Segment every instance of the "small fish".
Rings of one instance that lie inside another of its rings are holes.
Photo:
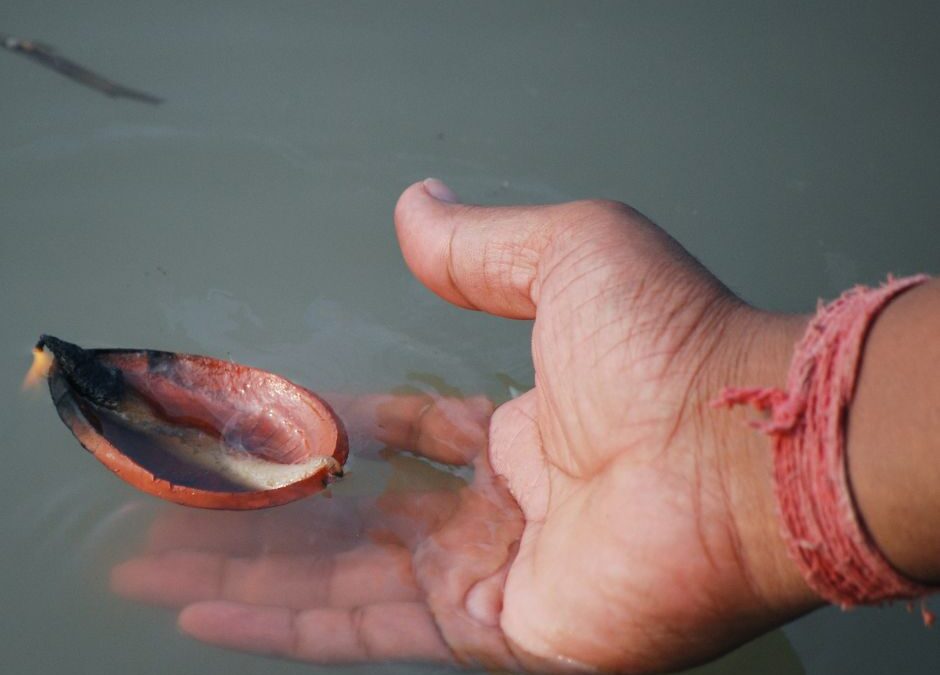
[[[37,42],[0,34],[0,46],[10,51],[18,53],[39,63],[71,79],[111,97],[126,98],[155,105],[162,103],[163,99],[147,93],[127,87],[107,79],[60,55],[50,46]]]

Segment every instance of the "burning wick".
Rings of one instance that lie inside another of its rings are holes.
[[[37,346],[33,348],[33,361],[31,366],[25,376],[22,383],[22,390],[27,390],[35,388],[42,380],[47,378],[53,362],[53,357],[42,348]]]

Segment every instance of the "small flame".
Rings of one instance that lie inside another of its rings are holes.
[[[23,390],[35,388],[42,380],[48,377],[48,374],[53,362],[53,357],[42,348],[36,347],[33,350],[33,362],[24,379],[22,385]]]

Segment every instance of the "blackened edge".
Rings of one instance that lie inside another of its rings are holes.
[[[39,349],[46,348],[52,353],[58,366],[69,383],[78,395],[94,404],[111,409],[116,409],[120,404],[124,395],[124,382],[122,373],[117,369],[106,366],[99,361],[94,350],[86,350],[52,336],[43,334],[35,345]]]

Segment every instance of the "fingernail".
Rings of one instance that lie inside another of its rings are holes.
[[[440,180],[435,178],[427,178],[423,183],[426,190],[432,197],[440,201],[451,203],[459,203],[458,197],[447,185]]]

